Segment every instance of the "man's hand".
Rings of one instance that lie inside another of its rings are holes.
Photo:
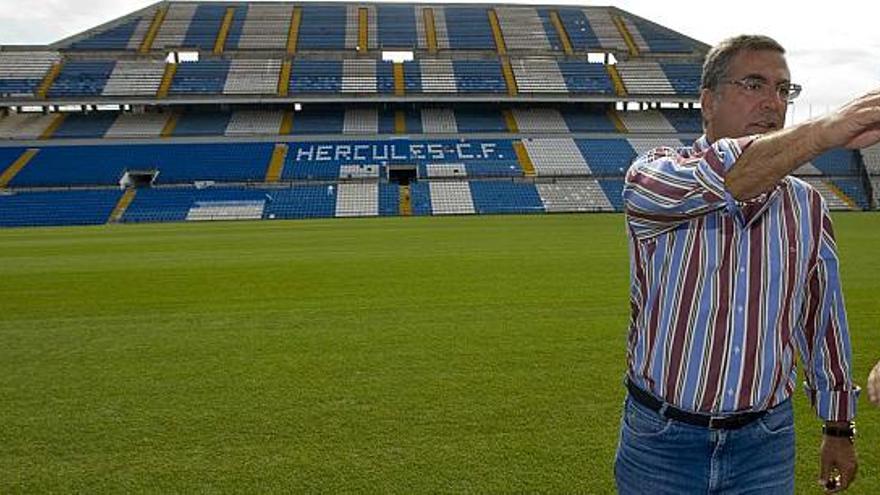
[[[869,375],[867,386],[869,398],[871,402],[880,408],[880,362],[879,360]]]
[[[823,436],[820,455],[820,476],[817,483],[825,489],[825,493],[836,493],[846,490],[855,479],[858,466],[854,445],[848,438],[843,438],[827,436]],[[835,479],[835,474],[839,474],[839,484],[828,481]]]
[[[876,143],[880,140],[880,89],[868,93],[848,103],[834,112],[816,121],[817,125],[813,137],[819,153],[825,150],[836,147],[844,147],[850,149],[860,149]]]

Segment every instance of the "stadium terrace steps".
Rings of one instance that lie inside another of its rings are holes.
[[[550,183],[539,182],[535,185],[541,198],[545,211],[549,213],[576,212],[611,212],[616,211],[596,179],[578,179],[574,180],[556,181]]]
[[[808,183],[821,194],[830,209],[835,210],[852,210],[856,209],[855,203],[850,199],[837,187],[830,181],[821,178],[811,177],[801,177],[801,179]]]
[[[443,181],[429,183],[430,198],[433,215],[447,215],[474,214],[475,210],[471,191],[467,182],[453,181]]]
[[[223,94],[232,95],[248,94],[269,95],[275,95],[278,91],[279,74],[281,70],[281,61],[276,59],[263,60],[242,59],[230,61],[229,71],[226,77],[223,88]]]
[[[583,156],[572,138],[540,139],[523,139],[524,145],[537,176],[552,176],[550,177],[577,175],[588,175],[592,173]]]
[[[48,128],[57,118],[57,114],[27,113],[16,113],[0,118],[0,139],[29,140],[34,140],[43,136]]]
[[[628,95],[675,95],[676,92],[659,63],[651,61],[629,61],[617,64],[617,69],[620,74]]]
[[[378,183],[339,183],[335,217],[372,216],[378,216],[379,212],[378,189]]]
[[[137,189],[129,188],[123,193],[113,210],[108,220],[108,223],[118,223],[121,219],[133,201],[137,193]]]
[[[861,153],[864,165],[869,175],[880,175],[880,144],[876,144],[872,146],[861,150]]]
[[[294,8],[293,4],[267,4],[253,3],[248,6],[247,13],[242,28],[241,35],[235,47],[237,49],[286,50],[287,42]]]
[[[678,132],[660,110],[647,110],[645,111],[621,111],[617,113],[628,132],[635,133],[661,133],[674,134]]]
[[[0,96],[35,96],[41,84],[55,65],[61,61],[61,55],[57,52],[29,51],[25,52],[0,52]]]
[[[166,63],[157,61],[120,60],[116,63],[102,92],[102,96],[153,96],[157,95],[166,70]]]
[[[601,7],[585,7],[582,11],[589,25],[598,46],[594,45],[588,47],[593,48],[599,48],[623,52],[628,52],[629,48],[621,33],[613,19],[611,14],[607,8]]]
[[[239,110],[232,113],[224,132],[225,137],[226,136],[278,135],[280,132],[284,115],[284,111],[280,110]]]
[[[0,227],[72,225],[97,225],[106,223],[120,196],[119,189],[113,190],[79,191],[25,192],[14,192],[0,195]]]

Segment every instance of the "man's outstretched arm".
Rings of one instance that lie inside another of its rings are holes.
[[[746,149],[726,175],[725,185],[735,199],[745,201],[770,190],[784,177],[806,162],[833,148],[840,147],[859,149],[880,142],[880,88],[845,105],[832,114],[759,137]]]

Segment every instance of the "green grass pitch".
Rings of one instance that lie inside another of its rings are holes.
[[[622,215],[542,215],[450,218],[400,218],[0,230],[0,493],[81,492],[211,493],[215,492],[524,493],[613,493],[612,463],[618,432],[628,313],[628,262]],[[861,384],[880,355],[880,214],[835,215],[858,380]],[[860,476],[850,493],[880,494],[880,413],[863,398],[859,418]],[[798,425],[797,493],[821,493],[813,483],[818,473],[819,424],[799,391],[795,403]]]

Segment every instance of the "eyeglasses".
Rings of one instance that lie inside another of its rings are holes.
[[[721,81],[724,83],[732,84],[741,88],[748,94],[752,96],[757,96],[762,94],[766,94],[770,85],[766,80],[756,77],[746,77],[738,80]],[[775,87],[775,95],[783,101],[790,102],[798,97],[802,90],[802,86],[798,84],[788,83],[781,83]]]

